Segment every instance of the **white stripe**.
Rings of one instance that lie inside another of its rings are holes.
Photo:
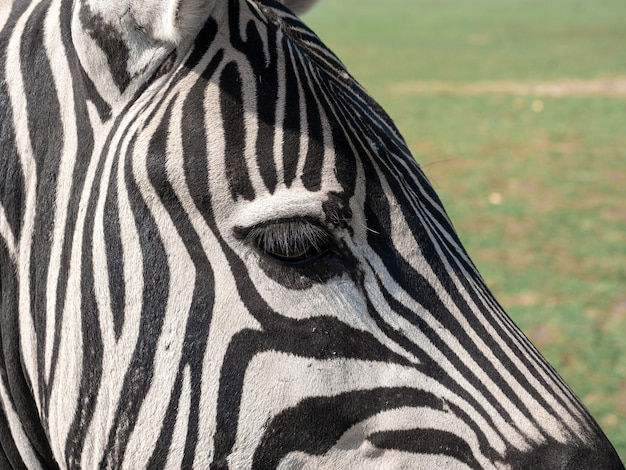
[[[7,22],[12,8],[13,0],[3,0],[1,5],[0,3],[0,30],[1,32]]]
[[[505,421],[488,399],[482,394],[467,379],[433,343],[430,338],[414,325],[402,317],[389,310],[387,305],[377,287],[376,282],[371,279],[369,273],[366,279],[367,293],[373,303],[376,310],[380,312],[387,323],[402,331],[404,336],[426,353],[432,360],[448,373],[451,379],[476,400],[480,407],[492,417],[493,425],[487,424],[481,427],[493,448],[501,454],[505,453],[507,445],[500,436],[504,437],[509,444],[521,450],[529,450],[529,445],[525,436],[518,431],[518,427],[530,430],[534,427],[523,414],[514,412],[517,410],[493,383],[492,379],[484,374],[472,356],[464,349],[463,345],[432,316],[431,312],[426,311],[418,304],[407,296],[395,282],[386,279],[388,275],[384,274],[384,268],[380,262],[374,265],[386,289],[393,293],[398,301],[425,321],[439,335],[441,339],[469,369],[474,372],[494,395],[497,401],[512,411],[512,422]],[[476,419],[477,415],[474,404],[469,408],[464,410],[472,419]],[[438,384],[438,390],[445,390],[445,384]]]
[[[276,66],[277,70],[277,98],[275,108],[275,114],[276,124],[274,127],[274,143],[273,152],[279,184],[284,180],[284,167],[283,163],[284,156],[283,152],[284,132],[284,124],[286,101],[286,96],[285,57],[282,53],[278,53]],[[277,47],[280,48],[281,46],[282,35],[276,33],[276,39]]]
[[[267,189],[264,181],[261,175],[261,170],[258,163],[258,157],[257,140],[259,132],[259,117],[257,113],[258,99],[255,86],[241,86],[241,93],[243,113],[244,139],[245,139],[243,153],[245,167],[240,171],[247,171],[253,188],[256,195],[267,193]],[[243,55],[229,58],[236,60],[237,70],[242,78],[242,85],[246,84],[246,77],[253,77],[254,73],[247,58]]]
[[[299,101],[300,121],[300,143],[299,152],[297,156],[297,166],[295,176],[297,179],[296,184],[302,185],[300,178],[304,171],[304,167],[307,153],[308,153],[309,140],[306,136],[308,135],[308,125],[307,109],[308,105],[305,101],[305,94],[303,89],[302,78],[295,69],[294,71],[294,75],[296,79],[297,93]],[[292,47],[287,50],[286,61],[290,61],[296,69],[297,60],[294,55],[295,53]]]
[[[72,76],[68,65],[58,22],[61,16],[60,9],[60,0],[55,0],[51,5],[45,21],[44,44],[53,76],[53,81],[58,95],[63,129],[63,146],[61,153],[55,198],[55,213],[49,264],[48,275],[46,282],[46,328],[45,351],[45,378],[50,377],[52,352],[56,327],[56,313],[57,291],[63,244],[67,236],[66,229],[67,207],[72,196],[71,191],[73,179],[73,172],[77,151],[77,134],[73,92]]]
[[[5,211],[3,206],[0,204],[0,237],[4,242],[8,251],[9,256],[12,263],[16,264],[17,258],[16,260],[17,255],[14,235],[7,220]]]

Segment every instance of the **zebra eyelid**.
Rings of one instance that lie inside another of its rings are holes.
[[[330,236],[329,230],[318,220],[315,218],[307,216],[300,217],[293,217],[273,219],[254,224],[250,226],[244,226],[238,225],[233,228],[233,233],[236,239],[245,240],[253,230],[261,230],[268,229],[282,225],[290,224],[294,226],[299,225],[302,227],[310,227],[325,232]]]
[[[330,232],[318,221],[306,217],[296,218],[271,220],[248,227],[236,227],[232,230],[236,238],[244,241],[247,245],[251,246],[260,254],[282,264],[291,265],[299,265],[311,263],[333,250],[333,238]]]

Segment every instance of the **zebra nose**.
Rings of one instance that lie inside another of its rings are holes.
[[[624,466],[610,443],[605,441],[599,443],[595,446],[590,447],[572,444],[568,445],[553,443],[534,450],[524,455],[520,461],[513,465],[512,467],[520,470],[524,469],[581,470],[624,470]]]

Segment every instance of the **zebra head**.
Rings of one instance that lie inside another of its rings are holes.
[[[346,71],[341,63],[287,7],[303,12],[314,2],[257,0],[35,0],[0,7],[1,108],[0,235],[2,361],[0,365],[0,460],[19,468],[313,468],[623,468],[614,450],[587,410],[497,304],[466,254],[440,202],[389,117]]]

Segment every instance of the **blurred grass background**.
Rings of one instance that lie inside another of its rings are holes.
[[[506,91],[513,86],[550,82],[557,85],[573,80],[604,81],[612,78],[626,83],[626,3],[622,0],[409,0],[323,0],[305,19],[393,118],[442,199],[466,247],[502,305],[588,406],[626,463],[626,93],[609,89],[579,94],[547,95],[530,90]]]

